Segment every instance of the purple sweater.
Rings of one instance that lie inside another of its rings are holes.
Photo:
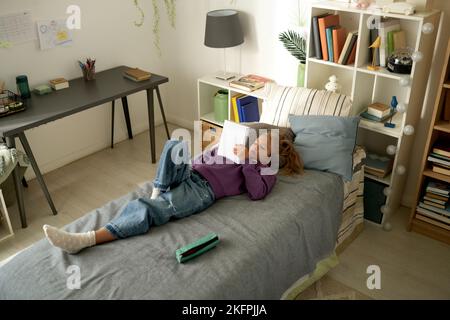
[[[209,183],[215,195],[216,200],[227,196],[232,196],[247,193],[251,200],[260,200],[270,193],[276,181],[276,175],[261,175],[260,172],[263,165],[259,164],[227,164],[223,157],[216,155],[217,149],[213,149],[209,155],[205,153],[201,156],[195,159],[192,168],[206,179]]]

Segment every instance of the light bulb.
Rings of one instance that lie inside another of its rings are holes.
[[[406,169],[403,165],[399,165],[396,170],[399,175],[404,175],[406,173]]]
[[[400,86],[405,87],[409,86],[410,82],[410,78],[408,77],[401,77],[399,81]]]
[[[383,214],[387,214],[386,215],[390,213],[390,210],[388,206],[387,205],[383,205],[380,210]]]
[[[391,188],[387,187],[385,188],[384,188],[383,192],[386,197],[387,197],[389,196],[391,192]]]
[[[423,54],[419,51],[415,52],[414,52],[411,57],[414,62],[418,62],[422,61],[423,57]]]
[[[389,145],[386,149],[387,154],[390,155],[395,155],[397,151],[397,147],[393,145]]]
[[[413,126],[412,125],[408,125],[406,126],[405,126],[403,131],[406,136],[410,136],[414,134],[415,130]]]
[[[425,34],[429,34],[433,33],[433,32],[435,28],[433,24],[431,23],[425,23],[422,28],[422,32]]]
[[[400,113],[405,113],[407,109],[406,105],[403,103],[399,103],[396,108],[398,109],[396,110]]]

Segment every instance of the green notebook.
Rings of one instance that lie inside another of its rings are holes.
[[[176,250],[176,257],[179,263],[183,263],[204,253],[210,250],[216,246],[219,242],[219,236],[215,233],[211,233],[206,236],[200,239],[199,239],[192,243],[181,248]]]

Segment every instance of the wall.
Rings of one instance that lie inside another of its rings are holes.
[[[82,29],[74,31],[74,44],[70,47],[41,51],[37,41],[19,45],[6,49],[0,49],[0,78],[7,82],[8,88],[15,89],[15,77],[19,74],[27,74],[31,87],[61,76],[71,79],[82,75],[76,61],[89,56],[97,58],[97,70],[99,71],[122,64],[144,68],[156,73],[165,74],[163,59],[158,58],[152,43],[153,36],[149,19],[142,28],[135,27],[134,22],[138,17],[137,12],[131,0],[98,0],[94,1],[82,0],[19,0],[1,0],[0,5],[0,14],[14,13],[23,10],[32,10],[34,20],[45,19],[66,18],[66,7],[72,4],[80,5],[82,12]],[[103,105],[26,132],[28,138],[42,171],[47,172],[108,146],[110,138],[111,105]],[[129,102],[134,134],[148,129],[145,93],[139,93],[130,97]],[[118,100],[116,104],[116,142],[126,138],[126,129],[121,104]],[[143,7],[149,17],[152,9],[150,3],[144,2]],[[161,87],[163,98],[167,97],[167,85]],[[30,169],[27,173],[29,178],[34,175]],[[157,122],[161,122],[159,112],[157,112]],[[166,32],[162,27],[161,32]]]

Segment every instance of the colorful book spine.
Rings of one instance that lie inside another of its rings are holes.
[[[237,105],[237,99],[243,96],[244,95],[239,94],[232,97],[232,109],[234,117],[234,121],[237,123],[241,123],[238,110]]]
[[[334,27],[330,27],[326,29],[327,46],[328,52],[328,61],[333,62],[334,62],[334,58],[333,41],[333,35],[332,37]]]

